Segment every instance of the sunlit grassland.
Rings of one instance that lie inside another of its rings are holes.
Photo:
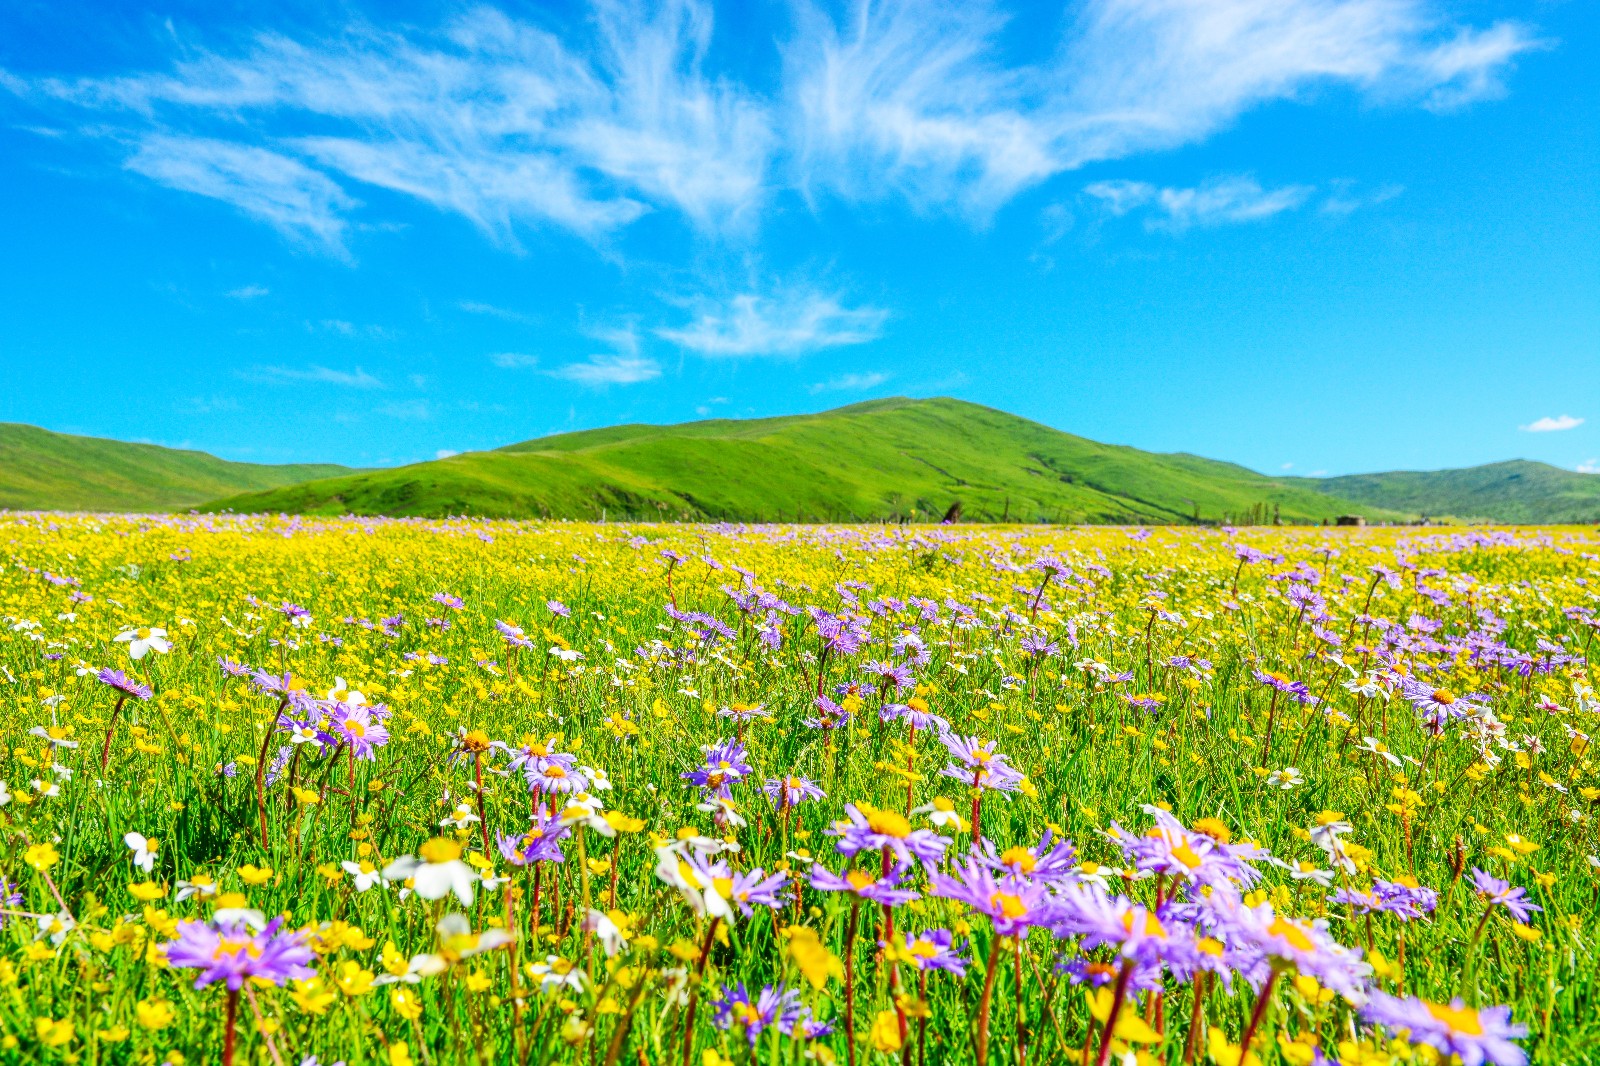
[[[974,1062],[986,960],[997,957],[987,1059],[1076,1062],[1101,1046],[1090,997],[1058,971],[1080,948],[1040,927],[995,957],[990,920],[928,891],[893,914],[897,930],[949,927],[968,942],[968,974],[930,973],[919,1004],[913,970],[875,948],[881,914],[863,906],[852,950],[856,1039],[846,1040],[842,970],[850,903],[807,886],[799,902],[714,924],[655,874],[658,846],[687,829],[736,842],[734,868],[802,871],[806,853],[836,872],[849,866],[825,831],[851,802],[900,811],[944,797],[963,815],[972,801],[935,734],[879,720],[880,706],[916,694],[957,733],[992,740],[1028,778],[1017,792],[982,796],[981,833],[1000,848],[1036,844],[1047,827],[1077,843],[1079,863],[1126,866],[1107,829],[1146,830],[1159,803],[1187,825],[1211,817],[1285,861],[1332,873],[1330,888],[1265,863],[1262,900],[1297,918],[1326,918],[1336,939],[1367,954],[1377,990],[1511,1006],[1534,1059],[1581,1062],[1600,1036],[1590,939],[1597,893],[1592,635],[1581,609],[1596,607],[1593,531],[1446,534],[1404,530],[712,526],[0,515],[8,565],[0,576],[1,875],[20,893],[0,934],[0,1058],[33,1062],[219,1062],[227,996],[162,960],[176,922],[245,906],[311,931],[318,982],[254,987],[239,1007],[237,1062],[350,1063],[845,1061]],[[473,755],[453,758],[463,729],[518,747],[545,738],[610,776],[603,806],[644,823],[611,836],[581,825],[539,873],[509,865],[484,836],[528,830],[530,792],[497,748],[483,755],[482,824],[440,826],[461,805],[480,811]],[[369,762],[306,746],[275,786],[258,791],[258,768],[289,740],[271,730],[283,702],[220,669],[219,658],[294,677],[319,696],[342,681],[391,709],[390,739]],[[1426,1049],[1384,1042],[1333,992],[1285,977],[1273,990],[1253,1052],[1265,1061],[1307,1062],[1311,1041],[1347,1062],[1428,1061]],[[476,873],[508,880],[472,900],[401,898],[401,883],[359,891],[341,861],[383,866],[440,835],[459,843]],[[715,1028],[713,1003],[723,987],[782,982],[836,1031],[812,1040]],[[1482,695],[1505,729],[1483,743],[1458,726],[1434,735],[1395,689],[1399,674]],[[1129,1005],[1150,1033],[1117,1033],[1145,1062],[1185,1059],[1192,993],[1178,981]],[[744,587],[739,568],[787,604],[867,619],[872,641],[857,655],[826,653],[807,613],[743,616],[722,586]],[[1439,891],[1438,910],[1423,920],[1355,919],[1329,892],[1405,875]],[[734,824],[682,780],[709,744],[739,735],[755,771],[733,787]],[[930,657],[899,696],[848,691],[909,627],[918,630]],[[1240,978],[1201,1001],[1202,1024],[1237,1044],[1258,997]],[[1474,867],[1508,879],[1544,908],[1526,928],[1486,909],[1469,876]],[[1351,823],[1356,872],[1337,872],[1309,833],[1329,811]],[[440,918],[459,911],[475,933],[507,927],[513,943],[473,955],[435,934]],[[1490,628],[1481,611],[1506,622],[1497,640],[1530,656],[1527,672],[1476,657],[1461,637]],[[759,784],[785,774],[804,774],[828,796],[779,812]],[[632,926],[632,943],[612,956],[582,925],[586,902]],[[587,987],[542,991],[527,965],[553,956],[590,975]],[[1327,615],[1318,622],[1285,596],[1296,568],[1315,571]],[[173,648],[132,661],[118,632],[162,626]],[[857,710],[848,729],[810,729],[819,690]],[[122,700],[83,666],[123,669],[155,698]],[[668,608],[715,615],[734,635],[702,640]],[[445,963],[416,982],[373,983],[424,952]],[[1317,704],[1277,700],[1256,669],[1302,682]],[[1153,906],[1159,882],[1111,874],[1107,887]],[[127,832],[158,841],[153,871],[135,869]],[[1391,672],[1388,698],[1345,687],[1381,667]],[[795,949],[793,926],[816,932],[824,962]],[[937,619],[870,601],[932,599]],[[717,712],[743,703],[767,712],[741,725]],[[511,648],[495,621],[520,626],[533,646]],[[1048,637],[1060,654],[1025,652],[1028,635]],[[44,843],[60,857],[40,870],[26,858]],[[908,1035],[892,1034],[897,979]],[[1411,636],[1378,654],[1390,621]],[[1241,562],[1240,543],[1282,559]],[[1046,577],[1038,559],[1057,559],[1071,575]],[[280,609],[287,600],[311,613],[301,625]],[[1397,588],[1368,569],[1396,567]]]

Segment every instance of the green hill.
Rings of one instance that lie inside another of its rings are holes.
[[[265,489],[353,472],[350,468],[329,464],[265,465],[225,461],[205,453],[57,433],[27,425],[0,422],[0,509],[163,511],[181,510],[224,495]]]
[[[1428,516],[1510,523],[1583,523],[1600,521],[1600,475],[1578,473],[1536,462],[1517,460],[1468,468],[1425,472],[1393,472],[1311,479],[1282,480],[1371,506]]]
[[[1003,412],[951,399],[887,399],[816,414],[754,420],[715,420],[671,426],[632,425],[566,434],[394,469],[345,476],[214,500],[204,509],[249,512],[519,517],[787,520],[939,519],[956,503],[966,520],[1081,522],[1172,522],[1269,519],[1275,511],[1286,521],[1319,521],[1347,511],[1380,518],[1400,515],[1336,499],[1314,488],[1265,477],[1242,467],[1181,454],[1162,455],[1085,440]]]

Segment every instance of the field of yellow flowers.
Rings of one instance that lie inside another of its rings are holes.
[[[1501,1063],[1584,1061],[1600,1038],[1591,938],[1597,895],[1594,635],[1600,626],[1600,542],[1593,531],[718,526],[0,514],[0,734],[0,1061],[37,1063],[478,1064],[973,1063]]]

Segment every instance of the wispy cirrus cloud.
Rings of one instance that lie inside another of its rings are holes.
[[[1147,229],[1181,232],[1192,227],[1207,227],[1263,220],[1300,207],[1314,194],[1315,188],[1309,185],[1290,185],[1264,189],[1252,176],[1230,176],[1210,180],[1196,187],[1159,187],[1149,183],[1123,180],[1099,181],[1086,186],[1083,192],[1114,217],[1142,213]]]
[[[834,378],[808,386],[808,392],[814,395],[832,392],[860,392],[874,389],[890,380],[891,375],[884,372],[861,372],[843,374]]]
[[[772,142],[768,110],[743,86],[703,71],[713,25],[710,5],[694,0],[639,5],[599,0],[590,32],[567,39],[489,7],[473,8],[434,31],[397,31],[357,22],[335,36],[305,40],[268,32],[232,52],[192,50],[167,71],[102,78],[9,80],[11,90],[73,104],[143,133],[129,167],[166,184],[228,201],[290,234],[307,234],[334,249],[356,203],[344,189],[362,185],[382,188],[464,217],[500,243],[515,247],[519,225],[549,225],[599,240],[658,206],[676,209],[707,229],[733,224],[760,198]],[[223,118],[238,140],[224,141],[163,130],[204,127]]]
[[[786,53],[786,74],[809,162],[806,178],[849,199],[877,199],[896,192],[920,206],[964,210],[982,217],[1018,192],[1055,174],[1092,163],[1198,142],[1265,102],[1298,99],[1317,86],[1342,86],[1379,100],[1443,109],[1498,95],[1515,57],[1543,45],[1531,29],[1506,21],[1481,30],[1449,23],[1423,0],[1088,0],[1068,23],[1049,56],[1031,62],[1013,63],[999,41],[1008,16],[999,5],[978,0],[897,0],[869,6],[862,0],[837,20],[812,7],[803,8],[802,32]]]
[[[494,365],[503,369],[529,369],[537,367],[540,359],[537,355],[513,352],[502,352],[489,355],[489,359]]]
[[[1522,431],[1536,433],[1567,431],[1576,428],[1584,423],[1585,419],[1581,417],[1575,417],[1568,414],[1562,414],[1558,416],[1548,416],[1542,417],[1528,424],[1517,427]]]
[[[259,298],[270,294],[270,289],[264,286],[256,284],[250,284],[230,290],[225,293],[228,298],[242,300],[249,300]]]
[[[240,373],[245,379],[270,384],[319,383],[362,389],[380,389],[384,387],[383,382],[359,367],[349,371],[345,371],[314,365],[302,368],[269,365],[254,367]]]
[[[503,246],[516,247],[525,227],[560,229],[604,245],[648,212],[671,212],[705,234],[750,233],[765,205],[784,188],[854,202],[899,198],[918,211],[950,211],[981,222],[1023,190],[1087,164],[1199,142],[1267,102],[1313,100],[1316,90],[1340,89],[1383,104],[1447,111],[1500,94],[1517,58],[1545,44],[1531,28],[1510,20],[1477,27],[1450,20],[1436,0],[1083,0],[1055,31],[1019,42],[1007,34],[1008,8],[988,0],[858,0],[837,11],[799,0],[789,38],[726,69],[714,69],[715,16],[709,0],[592,0],[592,16],[557,29],[486,6],[473,7],[433,28],[393,28],[357,21],[325,36],[260,33],[241,46],[210,50],[188,44],[167,68],[106,77],[28,78],[0,71],[0,89],[82,117],[76,130],[123,150],[125,167],[169,187],[227,202],[301,243],[343,256],[358,218],[382,211],[369,192],[380,189],[466,219]]]
[[[460,310],[470,314],[493,317],[506,321],[527,324],[536,321],[535,317],[518,311],[479,301],[463,300],[457,302],[456,306]]]
[[[347,255],[343,239],[347,226],[344,214],[357,205],[334,180],[296,159],[265,148],[209,138],[152,134],[141,139],[136,150],[126,161],[124,167],[170,187],[228,203],[244,213],[268,224],[295,242],[315,246],[342,257]]]
[[[866,343],[880,336],[889,311],[873,307],[846,307],[839,296],[807,290],[795,290],[772,295],[745,293],[723,300],[698,300],[694,319],[683,326],[657,328],[656,335],[687,350],[709,357],[792,356],[818,350]]]
[[[622,354],[595,354],[581,362],[571,363],[548,372],[549,376],[590,387],[636,384],[661,377],[660,365],[653,358]]]

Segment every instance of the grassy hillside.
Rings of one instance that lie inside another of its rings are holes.
[[[1287,479],[1283,480],[1372,506],[1432,516],[1490,520],[1507,523],[1585,523],[1600,520],[1600,475],[1576,473],[1537,462],[1517,460],[1463,469],[1422,472],[1394,472],[1315,479]]]
[[[341,477],[216,500],[205,509],[332,514],[447,515],[724,519],[757,521],[804,520],[938,519],[958,501],[966,520],[1082,522],[1175,522],[1242,518],[1252,511],[1269,519],[1275,507],[1285,521],[1316,521],[1353,510],[1379,518],[1391,515],[1233,465],[1186,455],[1160,455],[1085,440],[1009,414],[952,399],[889,399],[811,415],[744,421],[716,420],[673,426],[625,426],[567,434],[390,470]]]
[[[348,468],[330,464],[268,465],[231,462],[200,452],[62,434],[27,425],[0,423],[0,509],[166,511],[185,508],[225,495],[264,489],[353,472]]]

